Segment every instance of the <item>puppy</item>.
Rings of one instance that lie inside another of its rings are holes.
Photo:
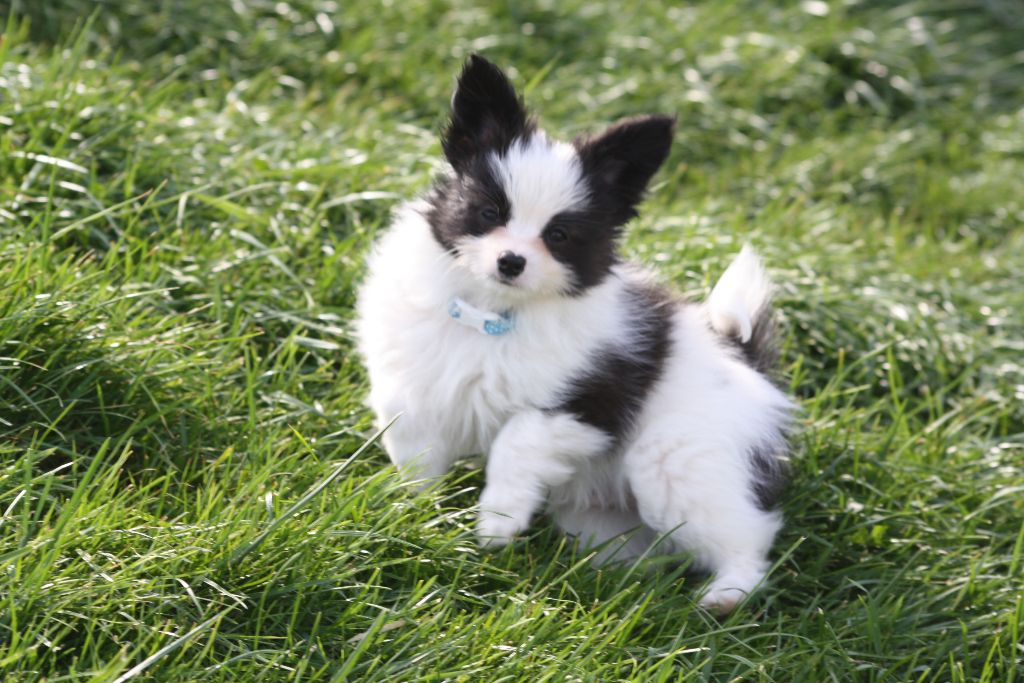
[[[774,363],[770,286],[758,257],[748,248],[742,250],[703,305],[684,302],[620,259],[616,247],[651,178],[669,154],[675,118],[647,115],[620,121],[601,133],[565,144],[548,137],[528,114],[507,77],[489,61],[472,55],[460,75],[442,145],[450,169],[423,199],[400,206],[369,259],[369,274],[359,293],[357,336],[371,382],[369,402],[382,425],[401,415],[382,438],[386,451],[404,476],[428,482],[441,476],[462,456],[486,453],[486,484],[479,502],[478,535],[484,546],[501,546],[525,530],[544,504],[561,529],[618,560],[643,553],[658,536],[660,548],[691,553],[697,565],[714,573],[700,603],[727,612],[765,578],[768,552],[782,519],[773,508],[784,479],[785,431],[793,404],[763,373]]]

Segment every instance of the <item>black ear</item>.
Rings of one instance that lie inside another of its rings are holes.
[[[672,142],[676,118],[662,115],[651,115],[624,119],[598,135],[586,138],[577,139],[575,143],[584,171],[590,182],[595,195],[615,199],[628,219],[634,214],[633,207],[640,201],[650,179],[667,158]]]
[[[453,96],[451,120],[442,137],[442,144],[445,155],[457,172],[463,171],[471,159],[482,152],[493,150],[504,152],[516,138],[524,136],[530,130],[527,114],[510,81],[499,68],[479,55],[472,54],[459,76],[457,88]]]

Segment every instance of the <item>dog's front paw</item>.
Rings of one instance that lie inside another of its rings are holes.
[[[488,548],[499,548],[511,542],[516,534],[525,527],[516,520],[503,514],[486,511],[481,511],[478,518],[477,529],[478,542],[481,547]]]
[[[702,607],[722,615],[728,614],[739,604],[744,601],[764,577],[763,571],[749,572],[715,577],[707,587],[699,602]]]
[[[485,493],[481,500],[477,523],[477,533],[478,541],[481,547],[490,548],[502,547],[512,541],[515,535],[525,530],[529,523],[529,516],[521,514],[509,509],[508,505],[497,505],[492,496],[488,497]]]
[[[731,588],[713,588],[702,596],[699,602],[700,606],[708,610],[723,616],[729,613],[746,597],[746,593],[740,590]]]

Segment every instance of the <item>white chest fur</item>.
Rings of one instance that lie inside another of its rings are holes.
[[[525,409],[553,405],[570,380],[585,368],[593,351],[609,342],[620,326],[622,281],[616,276],[579,298],[554,297],[515,311],[515,329],[501,336],[486,336],[449,318],[447,310],[453,295],[486,307],[486,293],[476,291],[447,265],[447,255],[431,236],[425,220],[411,207],[405,208],[371,257],[369,276],[360,294],[358,337],[371,379],[371,406],[383,421],[403,412],[400,422],[415,423],[421,434],[426,427],[434,441],[429,447],[451,449],[451,458],[486,451],[497,432],[512,415]]]

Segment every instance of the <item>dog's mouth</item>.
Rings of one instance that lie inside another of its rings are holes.
[[[510,277],[499,274],[495,274],[497,275],[492,276],[494,280],[503,285],[507,287],[514,288],[519,288],[520,284],[517,277]]]

